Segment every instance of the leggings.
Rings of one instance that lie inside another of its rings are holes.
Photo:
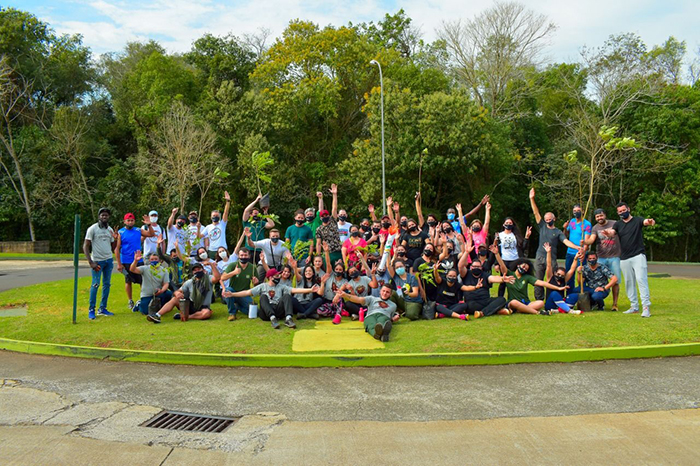
[[[545,310],[554,310],[558,308],[557,302],[563,301],[571,307],[575,306],[578,300],[579,295],[577,293],[571,294],[564,298],[559,291],[551,290],[546,300],[545,305]]]
[[[452,305],[448,307],[442,304],[437,303],[436,306],[436,311],[439,313],[448,317],[452,317],[452,313],[463,314],[467,313],[468,309],[468,304],[464,303],[457,303]]]
[[[507,307],[507,303],[505,297],[496,297],[480,300],[471,300],[466,302],[467,306],[467,313],[473,315],[475,311],[480,311],[486,316],[490,316],[496,314],[499,310]]]
[[[499,286],[498,291],[498,297],[505,297],[506,283],[502,282]],[[508,270],[510,270],[512,265],[517,261],[503,261],[506,266]],[[502,275],[503,274],[507,273],[507,271],[501,271]]]
[[[345,301],[344,304],[344,308],[352,315],[357,315],[359,316],[360,309],[362,306],[353,302],[349,301]]]
[[[315,314],[318,309],[323,303],[323,298],[318,297],[308,302],[300,302],[295,298],[293,296],[292,300],[294,312],[303,316],[307,318],[312,315]]]

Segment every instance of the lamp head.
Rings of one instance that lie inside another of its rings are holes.
[[[372,65],[379,65],[379,63],[375,60],[374,59],[369,62]]]

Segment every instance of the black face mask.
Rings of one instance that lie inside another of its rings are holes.
[[[325,224],[329,223],[330,219],[330,217],[326,216],[321,218],[322,222]]]
[[[518,265],[517,270],[521,275],[525,275],[527,271],[521,266],[519,266]]]
[[[415,232],[419,229],[416,226],[412,226],[408,228],[408,231],[411,232]]]
[[[504,224],[503,227],[505,230],[509,231],[513,230],[513,225],[511,224]]]
[[[194,272],[194,276],[199,279],[203,278],[204,274],[204,272],[203,270],[199,270],[199,271]]]
[[[621,219],[625,220],[630,217],[630,213],[631,212],[627,211],[620,214],[619,215]]]
[[[355,237],[356,238],[360,236],[360,235],[359,231],[354,231],[350,233],[351,238],[352,237]]]
[[[480,232],[481,231],[481,227],[477,225],[476,225],[472,227],[472,231],[476,233]]]
[[[260,221],[260,219],[261,219],[259,215],[255,215],[254,217],[253,215],[253,221],[256,222]]]
[[[367,261],[368,266],[372,267],[373,265],[378,264],[378,262],[380,261],[371,259]]]
[[[361,274],[357,271],[354,271],[349,274],[350,278],[355,279],[359,277],[360,275]]]
[[[276,285],[280,283],[281,282],[281,278],[280,277],[276,277],[272,279],[272,282]]]
[[[280,238],[276,237],[272,238],[270,238],[270,240],[273,244],[277,244],[279,242]]]
[[[588,263],[590,266],[595,266],[597,263],[597,259],[590,259],[589,258]]]
[[[435,221],[428,221],[427,223],[429,227],[435,227],[437,224],[437,222]]]
[[[220,221],[220,217],[218,216],[215,216],[211,217],[212,222],[215,223],[216,223]]]
[[[310,223],[314,221],[315,217],[313,216],[306,216],[306,221]]]
[[[371,228],[367,225],[361,225],[360,227],[364,232],[368,232],[370,229]]]
[[[338,218],[339,220],[344,222],[345,221],[347,220],[347,216],[343,215],[340,215]]]
[[[297,225],[302,225],[304,222],[304,220],[302,219],[296,219],[295,222]]]
[[[184,227],[185,223],[184,221],[178,221],[177,224],[177,226],[181,228]]]
[[[475,277],[479,277],[482,275],[482,271],[483,272],[481,267],[472,267],[471,270],[472,275]]]
[[[336,277],[340,278],[343,277],[344,273],[343,271],[336,271],[335,273]]]
[[[402,257],[404,257],[406,255],[405,252],[397,252],[397,256]]]
[[[453,277],[446,277],[446,281],[450,284],[456,283],[457,279]]]
[[[443,228],[444,233],[448,234],[452,233],[453,229],[451,227],[449,228]]]
[[[400,224],[401,226],[406,227],[407,225],[407,221],[401,221]]]
[[[554,220],[552,220],[544,222],[549,226],[553,226],[555,222]]]
[[[381,224],[384,229],[386,229],[390,228],[391,224],[387,222],[384,222]]]
[[[488,255],[487,251],[483,250],[480,250],[478,254],[479,256],[486,257]]]
[[[555,276],[555,278],[558,284],[559,283],[563,283],[565,281],[565,277],[559,276]]]
[[[197,223],[198,219],[197,217],[191,216],[193,217],[189,217],[189,221],[192,225],[193,224]]]
[[[379,233],[381,229],[379,228],[375,228],[377,227],[373,228],[372,227],[372,231],[374,234],[378,234]]]
[[[250,259],[246,257],[246,258],[241,257],[240,256],[239,261],[241,264],[246,264],[248,263]]]
[[[434,252],[432,249],[425,249],[423,252],[424,255],[428,257],[432,257],[432,256]]]
[[[574,210],[573,215],[576,219],[580,219],[582,214],[583,213],[579,211],[575,211]]]

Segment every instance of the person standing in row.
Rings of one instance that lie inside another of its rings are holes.
[[[225,202],[226,200],[223,216],[218,209],[211,212],[211,223],[204,228],[203,236],[209,259],[215,259],[219,248],[223,247],[224,249],[228,250],[226,235],[226,229],[228,221],[231,200],[228,192],[225,191],[224,196]]]
[[[135,217],[133,213],[127,213],[124,217],[124,222],[125,226],[119,230],[115,250],[115,257],[117,265],[117,270],[125,276],[125,290],[128,300],[128,306],[129,310],[135,310],[132,286],[133,283],[142,284],[142,278],[140,274],[135,273],[130,270],[130,265],[133,261],[135,252],[141,250],[141,243],[144,238],[153,238],[155,233],[151,225],[150,216],[143,216],[144,229],[134,228],[135,222]],[[143,265],[142,261],[137,265]]]
[[[117,236],[113,229],[109,226],[111,211],[107,208],[103,207],[98,210],[98,221],[87,229],[83,247],[83,251],[92,271],[92,280],[89,298],[89,319],[94,321],[97,315],[106,316],[113,316],[114,314],[108,311],[107,307],[111,283],[111,276],[113,268],[113,260],[112,255],[116,246]],[[102,280],[102,295],[99,309],[96,315],[95,308],[98,290],[100,286]]]
[[[586,245],[590,245],[597,244],[596,251],[598,255],[598,263],[607,267],[615,276],[618,279],[612,288],[613,301],[611,311],[618,311],[618,303],[620,284],[622,280],[620,257],[621,251],[619,237],[616,235],[607,235],[604,231],[613,228],[615,221],[608,219],[604,210],[599,208],[594,211],[596,223],[593,227],[591,234],[585,241]]]

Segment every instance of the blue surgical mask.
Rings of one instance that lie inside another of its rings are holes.
[[[150,264],[153,266],[157,266],[159,263],[159,261],[150,261]]]
[[[454,221],[455,215],[454,213],[453,213],[448,213],[447,216],[448,220],[452,221],[453,219]]]
[[[395,270],[397,275],[404,275],[406,271],[407,270],[403,267],[400,267]]]

